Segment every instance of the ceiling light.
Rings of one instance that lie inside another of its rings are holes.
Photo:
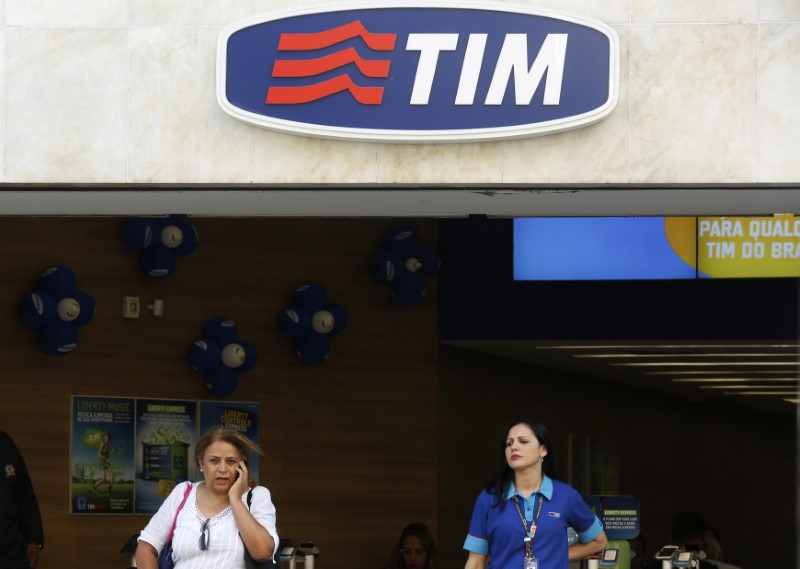
[[[727,374],[731,373],[730,371],[718,370],[688,370],[684,371],[676,370],[670,371],[650,371],[644,372],[644,375],[712,375]],[[775,370],[750,370],[741,373],[745,373],[749,375],[760,375],[785,374],[785,371]]]
[[[605,350],[618,349],[641,349],[645,348],[654,349],[718,349],[722,348],[735,349],[749,348],[770,349],[792,349],[796,350],[800,349],[800,344],[737,344],[733,343],[725,344],[646,344],[629,345],[601,344],[603,345],[538,345],[534,347],[537,349],[552,349],[559,350],[564,349],[568,350],[601,349]]]
[[[697,387],[701,389],[731,389],[735,390],[740,389],[751,389],[755,388],[768,390],[779,389],[785,390],[787,386],[783,385],[760,385],[756,386],[748,385],[702,385]]]
[[[643,362],[621,363],[611,363],[610,366],[650,366],[654,367],[661,366],[680,366],[684,367],[689,366],[774,366],[799,366],[800,362],[793,362]]]
[[[744,391],[742,392],[724,392],[723,395],[785,395],[789,396],[794,395],[798,395],[797,391],[787,391],[783,392],[767,391]]]
[[[733,353],[726,354],[717,352],[711,353],[667,353],[661,352],[659,353],[633,353],[589,354],[573,354],[572,356],[576,358],[640,358],[669,357],[680,357],[684,358],[699,357],[793,357],[793,354],[759,353]]]
[[[725,383],[748,382],[752,382],[756,383],[761,382],[798,382],[798,378],[793,377],[779,378],[757,378],[735,377],[715,377],[711,378],[707,377],[703,378],[671,378],[671,381],[675,383]]]

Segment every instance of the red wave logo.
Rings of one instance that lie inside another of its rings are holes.
[[[272,74],[272,78],[301,77],[313,77],[352,63],[366,77],[383,78],[389,76],[390,60],[371,60],[362,58],[354,48],[350,47],[322,57],[292,60],[282,59],[275,61]],[[366,87],[358,85],[345,73],[333,78],[302,86],[272,86],[267,90],[266,104],[299,104],[311,102],[346,90],[360,103],[370,105],[379,105],[382,101],[383,87]],[[396,34],[382,34],[368,32],[359,20],[321,32],[311,33],[289,33],[281,34],[278,47],[279,51],[311,51],[326,48],[354,38],[361,38],[367,47],[375,51],[390,51],[394,49]]]

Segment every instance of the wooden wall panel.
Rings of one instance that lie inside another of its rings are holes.
[[[258,346],[260,362],[253,371],[241,375],[238,389],[227,399],[260,402],[262,443],[265,450],[261,480],[274,494],[280,533],[296,540],[315,539],[321,550],[320,567],[372,567],[383,564],[403,525],[418,519],[436,527],[436,417],[437,345],[435,337],[435,280],[431,281],[427,300],[415,306],[401,307],[391,301],[387,287],[370,281],[366,268],[369,255],[383,245],[383,236],[398,220],[192,219],[201,237],[196,253],[178,259],[176,274],[165,280],[147,279],[138,268],[139,256],[122,242],[122,218],[0,218],[0,250],[4,270],[0,288],[1,428],[12,435],[24,453],[35,483],[44,516],[47,544],[40,567],[125,567],[126,559],[118,553],[127,538],[146,524],[148,516],[122,515],[88,517],[68,515],[70,396],[74,394],[214,400],[204,387],[201,375],[189,369],[184,356],[192,342],[201,338],[205,320],[224,315],[238,322],[240,338]],[[76,271],[79,289],[91,293],[97,304],[96,320],[79,329],[78,350],[66,356],[52,357],[38,350],[35,331],[22,325],[16,306],[22,295],[34,289],[40,271],[52,264],[67,264]],[[345,306],[349,316],[348,330],[333,339],[331,357],[320,366],[304,366],[296,357],[292,343],[280,336],[277,315],[290,305],[294,288],[309,280],[324,284],[329,300]],[[122,296],[139,296],[144,306],[156,298],[165,300],[164,316],[155,318],[145,309],[139,320],[121,318]],[[436,222],[413,222],[425,235],[426,244],[436,245]]]

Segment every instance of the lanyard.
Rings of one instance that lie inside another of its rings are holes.
[[[524,539],[525,545],[525,557],[529,558],[533,557],[532,546],[532,542],[536,532],[538,519],[540,514],[543,503],[543,495],[540,493],[536,512],[530,527],[530,529],[518,503],[518,496],[514,495],[515,506],[522,522],[526,535]]]

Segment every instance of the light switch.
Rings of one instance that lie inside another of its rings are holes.
[[[126,296],[123,299],[123,303],[122,314],[124,318],[138,318],[140,313],[140,300],[138,297]]]

